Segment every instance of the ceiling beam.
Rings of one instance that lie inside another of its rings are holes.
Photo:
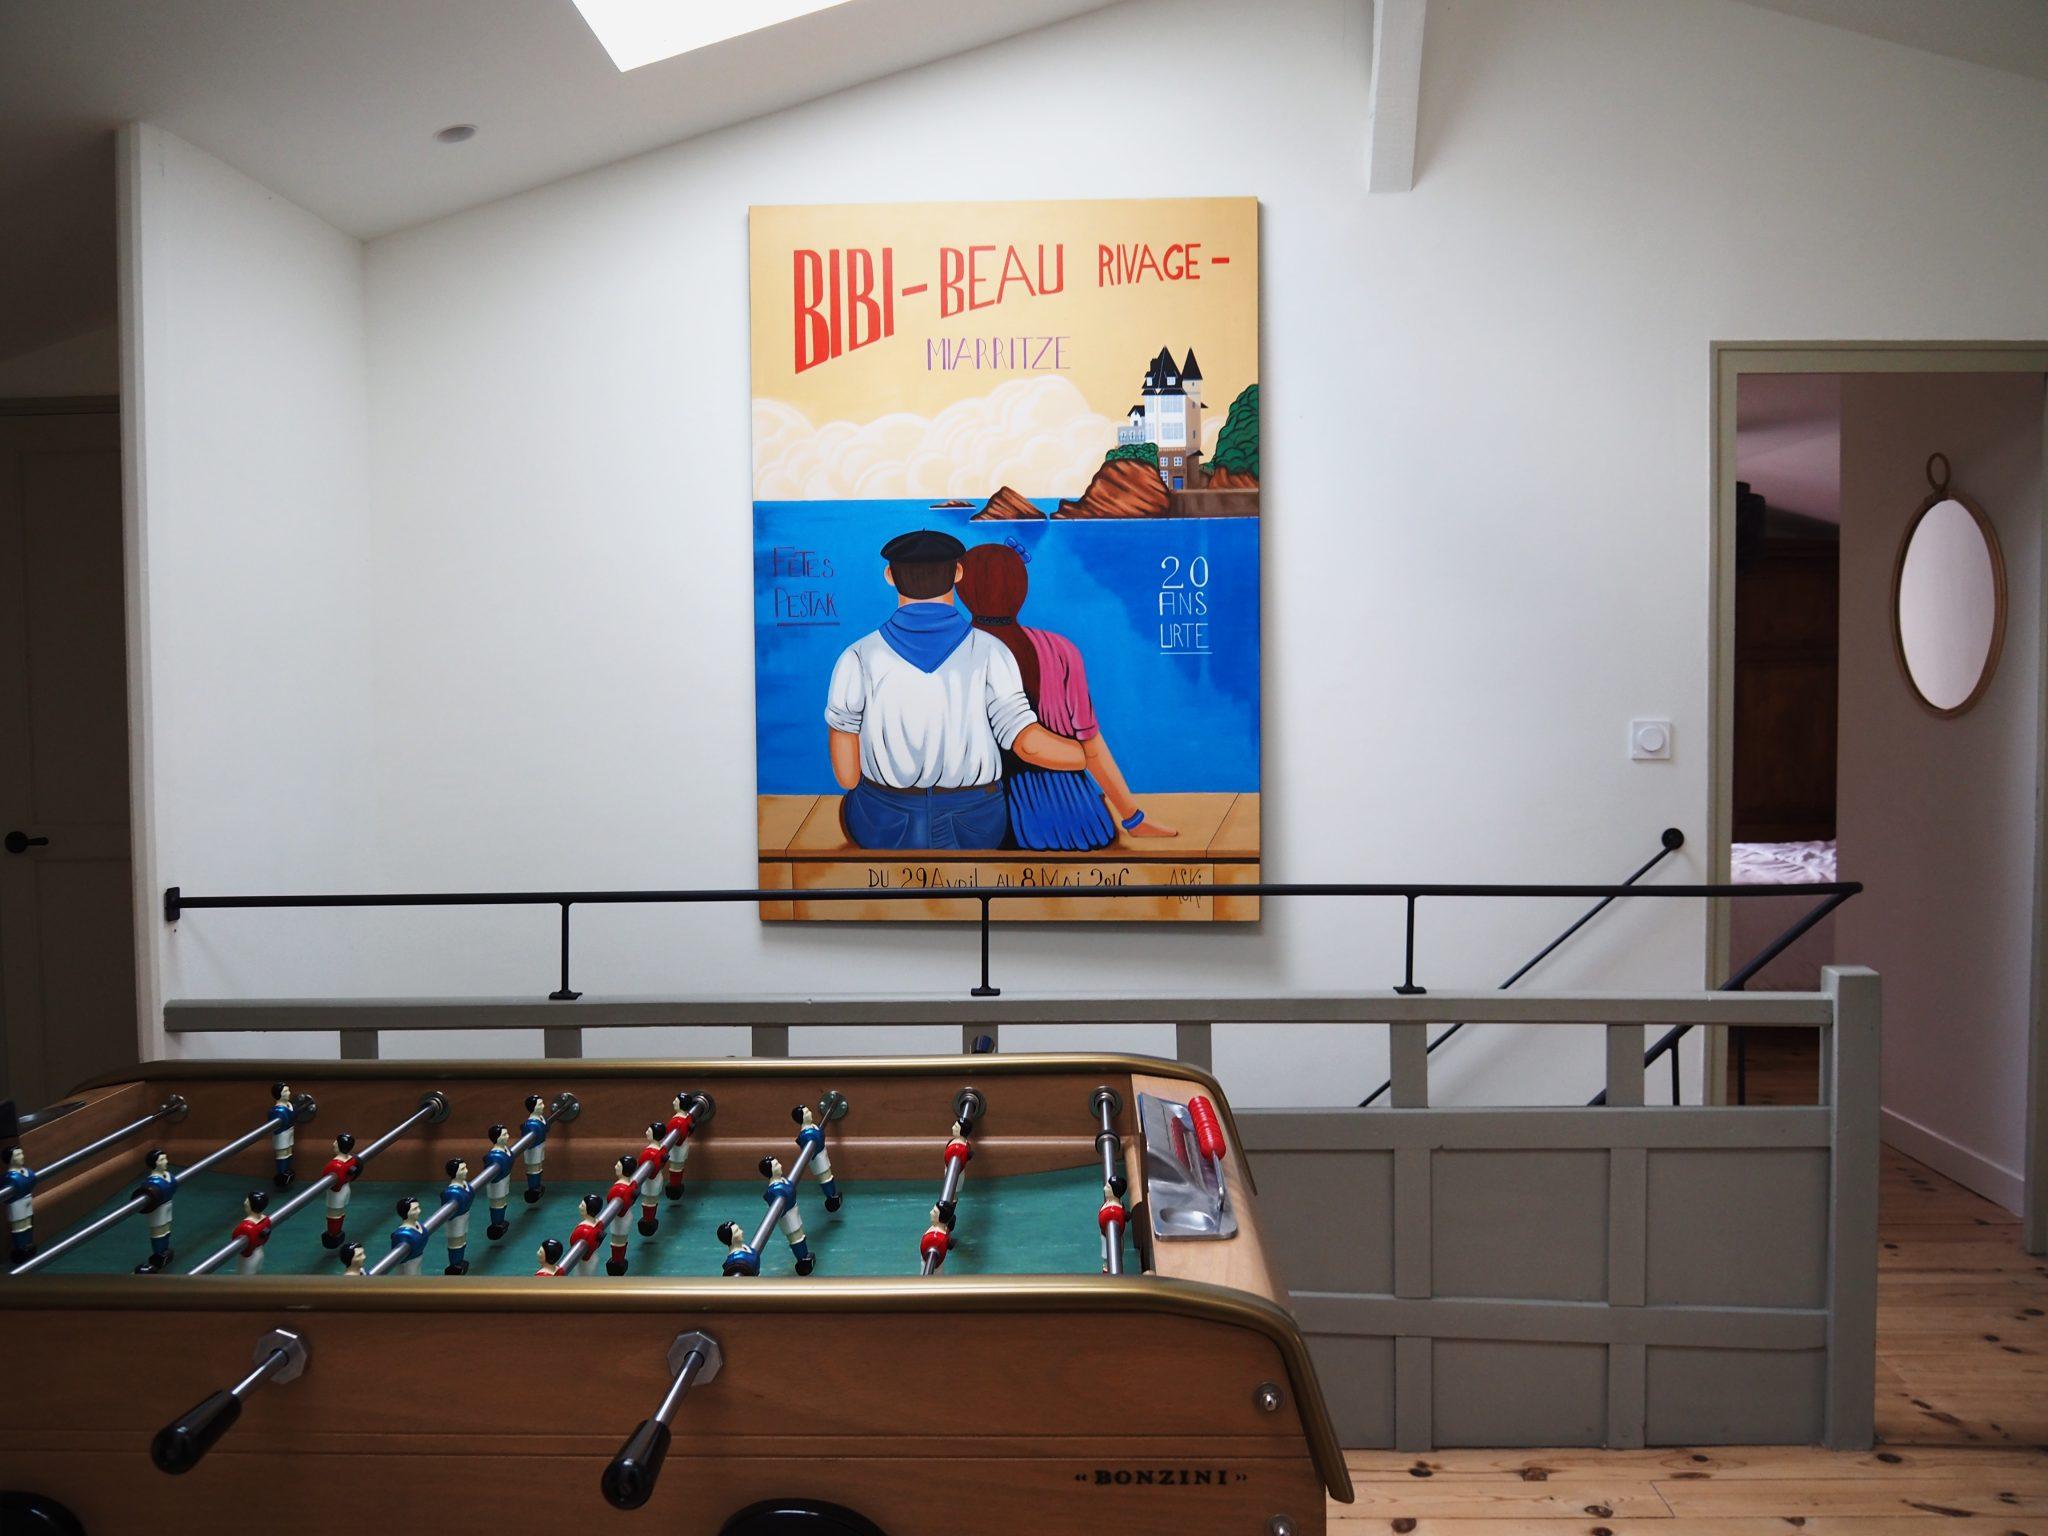
[[[1426,0],[1374,0],[1373,61],[1370,101],[1368,155],[1368,192],[1406,192],[1413,187]]]

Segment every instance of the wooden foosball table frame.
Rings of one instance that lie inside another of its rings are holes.
[[[863,1179],[933,1178],[956,1091],[970,1084],[985,1097],[962,1220],[971,1222],[974,1181],[1077,1165],[1098,1153],[1090,1096],[1111,1088],[1133,1223],[1127,1275],[916,1275],[915,1233],[906,1234],[905,1278],[502,1278],[184,1275],[0,1276],[0,1345],[10,1366],[0,1404],[0,1486],[16,1498],[0,1527],[58,1533],[21,1496],[61,1505],[90,1535],[268,1529],[322,1536],[399,1524],[446,1531],[632,1526],[687,1536],[873,1530],[884,1536],[1042,1532],[1299,1536],[1325,1531],[1325,1498],[1350,1499],[1344,1464],[1305,1345],[1261,1244],[1254,1189],[1222,1091],[1207,1073],[1149,1058],[1090,1055],[839,1060],[161,1063],[78,1090],[79,1107],[23,1136],[31,1163],[44,1164],[179,1093],[190,1112],[156,1136],[180,1168],[245,1131],[272,1078],[315,1097],[318,1116],[298,1133],[307,1165],[335,1131],[376,1132],[438,1090],[454,1113],[390,1145],[367,1177],[433,1180],[448,1156],[476,1154],[485,1123],[510,1120],[522,1093],[573,1093],[581,1112],[548,1139],[548,1177],[603,1188],[613,1155],[682,1087],[716,1096],[716,1122],[691,1144],[690,1178],[751,1179],[762,1156],[789,1156],[790,1107],[840,1090],[853,1104],[830,1143],[835,1174],[853,1200]],[[1139,1094],[1211,1097],[1222,1119],[1237,1234],[1217,1241],[1153,1240],[1136,1103]],[[305,1341],[304,1374],[251,1392],[238,1425],[188,1474],[168,1477],[151,1465],[151,1437],[200,1398],[247,1373],[257,1343],[281,1328]],[[674,1384],[673,1345],[692,1333],[715,1338],[719,1361],[688,1390],[656,1489],[640,1511],[614,1510],[600,1494],[600,1474]],[[36,1194],[37,1229],[56,1235],[136,1179],[125,1148]],[[772,1524],[783,1506],[853,1511],[868,1525]],[[271,1149],[260,1143],[221,1166],[260,1179]],[[314,1211],[272,1240],[307,1241],[320,1222]],[[181,1261],[220,1240],[205,1232],[181,1238]]]

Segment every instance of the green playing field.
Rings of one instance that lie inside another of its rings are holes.
[[[1092,1165],[1039,1174],[964,1180],[954,1246],[944,1268],[948,1274],[1071,1274],[1099,1272],[1102,1246],[1095,1215],[1102,1196],[1099,1168]],[[905,1276],[919,1273],[919,1244],[937,1193],[937,1177],[927,1180],[841,1181],[842,1209],[827,1214],[818,1186],[807,1180],[799,1189],[799,1207],[821,1276]],[[716,1238],[717,1225],[730,1219],[750,1234],[765,1214],[762,1182],[689,1182],[682,1200],[660,1202],[660,1229],[653,1237],[640,1237],[634,1206],[629,1258],[631,1275],[718,1276],[726,1248]],[[566,1242],[579,1218],[578,1200],[593,1188],[551,1179],[539,1204],[524,1203],[522,1174],[515,1169],[507,1214],[511,1231],[495,1243],[484,1235],[490,1217],[481,1193],[471,1211],[467,1254],[471,1275],[533,1275],[540,1241],[551,1236]],[[239,1217],[248,1179],[208,1173],[178,1187],[174,1207],[174,1260],[167,1273],[182,1273],[226,1243]],[[354,1186],[347,1212],[347,1236],[364,1244],[372,1263],[389,1249],[397,1199],[412,1194],[428,1215],[439,1204],[439,1188],[364,1178]],[[325,1197],[317,1197],[272,1234],[262,1272],[269,1275],[339,1274],[336,1256],[323,1247]],[[47,1266],[45,1274],[126,1272],[148,1254],[147,1216],[137,1214]],[[763,1244],[763,1275],[794,1276],[789,1248],[778,1227]],[[443,1232],[431,1236],[421,1274],[442,1275],[447,1262]],[[125,1187],[93,1215],[122,1205],[134,1191]],[[232,1260],[214,1272],[232,1282],[237,1272]],[[38,1224],[45,1243],[63,1233]],[[595,1274],[603,1280],[606,1245]],[[273,1208],[289,1197],[271,1191]]]

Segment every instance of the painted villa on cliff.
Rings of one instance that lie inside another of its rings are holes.
[[[1176,364],[1168,347],[1162,347],[1145,372],[1140,401],[1131,407],[1126,424],[1118,429],[1118,446],[1155,445],[1159,456],[1158,468],[1162,483],[1176,491],[1200,486],[1202,375],[1192,348],[1187,352],[1184,366]]]

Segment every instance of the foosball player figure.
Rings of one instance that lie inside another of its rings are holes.
[[[361,1244],[345,1241],[338,1246],[337,1254],[343,1266],[344,1275],[360,1277],[365,1275],[365,1250]]]
[[[296,1116],[289,1085],[281,1081],[271,1084],[273,1104],[268,1116],[273,1126],[272,1143],[275,1162],[274,1185],[280,1191],[288,1189],[295,1179],[293,1164]]]
[[[171,1241],[173,1202],[178,1180],[171,1170],[168,1154],[162,1148],[151,1148],[144,1156],[145,1176],[135,1195],[145,1200],[151,1251],[149,1257],[135,1268],[135,1274],[158,1273],[169,1264],[173,1256]]]
[[[825,1146],[825,1132],[816,1122],[812,1110],[807,1106],[799,1106],[793,1113],[799,1126],[796,1139],[799,1149],[814,1143],[816,1148],[810,1164],[823,1195],[825,1211],[834,1213],[841,1208],[842,1200]]]
[[[467,1237],[471,1208],[475,1194],[466,1160],[459,1158],[448,1159],[444,1167],[450,1182],[442,1190],[442,1203],[455,1206],[445,1225],[448,1264],[443,1272],[449,1275],[465,1275],[470,1268],[466,1258]]]
[[[594,1193],[583,1197],[579,1205],[583,1218],[572,1231],[571,1246],[581,1245],[582,1255],[573,1272],[580,1275],[592,1274],[604,1236],[604,1229],[596,1220],[605,1203],[604,1198]]]
[[[418,1276],[427,1240],[427,1234],[422,1223],[420,1202],[414,1197],[405,1197],[397,1201],[395,1209],[401,1223],[390,1234],[391,1249],[404,1249],[406,1257],[397,1266],[399,1274]]]
[[[636,1228],[643,1237],[655,1236],[659,1227],[659,1181],[652,1165],[658,1165],[665,1159],[660,1143],[666,1132],[660,1124],[650,1124],[647,1128],[648,1142],[639,1155],[637,1161],[641,1168],[646,1170],[640,1190],[641,1214]]]
[[[565,1250],[560,1240],[551,1237],[543,1240],[536,1251],[540,1264],[536,1271],[536,1276],[552,1277],[559,1274],[559,1264]]]
[[[672,1202],[681,1198],[685,1189],[684,1178],[689,1152],[689,1141],[694,1129],[694,1117],[689,1107],[693,1097],[680,1091],[672,1097],[672,1113],[663,1132],[678,1132],[677,1140],[668,1151],[664,1193]]]
[[[951,1235],[938,1205],[931,1208],[930,1223],[920,1242],[920,1255],[931,1259],[931,1269],[934,1274],[942,1267],[951,1245]]]
[[[230,1234],[242,1245],[237,1256],[237,1273],[247,1275],[257,1274],[262,1269],[265,1247],[271,1234],[272,1222],[266,1213],[269,1194],[262,1190],[253,1190],[246,1195],[243,1204],[243,1216]]]
[[[540,1095],[528,1095],[523,1102],[527,1117],[521,1125],[522,1135],[532,1135],[532,1140],[523,1154],[526,1178],[524,1197],[527,1204],[538,1204],[545,1192],[543,1177],[546,1139],[549,1127],[545,1114],[544,1101]]]
[[[1110,1240],[1110,1225],[1115,1222],[1119,1230],[1119,1242],[1122,1233],[1129,1230],[1129,1222],[1126,1210],[1112,1184],[1106,1183],[1104,1189],[1104,1202],[1098,1211],[1098,1224],[1105,1240]]]
[[[610,1223],[610,1254],[605,1271],[613,1277],[626,1275],[628,1268],[628,1236],[633,1200],[638,1192],[635,1177],[640,1165],[638,1157],[630,1153],[617,1158],[615,1166],[618,1177],[607,1192],[607,1203],[617,1202],[618,1208]]]
[[[808,1243],[796,1199],[795,1188],[778,1159],[763,1159],[762,1172],[770,1180],[764,1191],[764,1202],[772,1206],[779,1200],[786,1201],[779,1223],[790,1244],[797,1274],[808,1275],[814,1270],[815,1260]]]
[[[33,1223],[33,1193],[36,1181],[35,1174],[27,1165],[24,1149],[17,1147],[10,1150],[4,1176],[0,1176],[0,1197],[5,1199],[10,1230],[10,1265],[20,1265],[33,1257],[35,1249]]]
[[[944,1150],[943,1160],[949,1169],[956,1162],[962,1165],[962,1175],[964,1179],[964,1165],[971,1160],[973,1153],[962,1122],[956,1120],[952,1126],[950,1138]],[[955,1199],[942,1202],[934,1211],[949,1233],[954,1230],[957,1213],[957,1193]]]
[[[722,1274],[729,1276],[758,1276],[760,1267],[759,1254],[749,1245],[748,1236],[735,1222],[727,1221],[719,1225],[715,1232],[719,1241],[727,1245],[729,1250],[722,1266]]]
[[[488,1128],[487,1135],[492,1144],[484,1158],[485,1169],[483,1179],[490,1215],[485,1235],[494,1241],[503,1237],[509,1228],[506,1212],[509,1199],[509,1182],[513,1159],[509,1149],[513,1138],[511,1129],[501,1124],[494,1124]]]
[[[329,1250],[336,1250],[344,1239],[345,1214],[351,1195],[351,1185],[360,1176],[362,1164],[353,1154],[355,1139],[352,1134],[344,1132],[335,1137],[332,1144],[334,1154],[322,1172],[332,1180],[325,1194],[326,1226],[321,1238],[322,1245]]]

